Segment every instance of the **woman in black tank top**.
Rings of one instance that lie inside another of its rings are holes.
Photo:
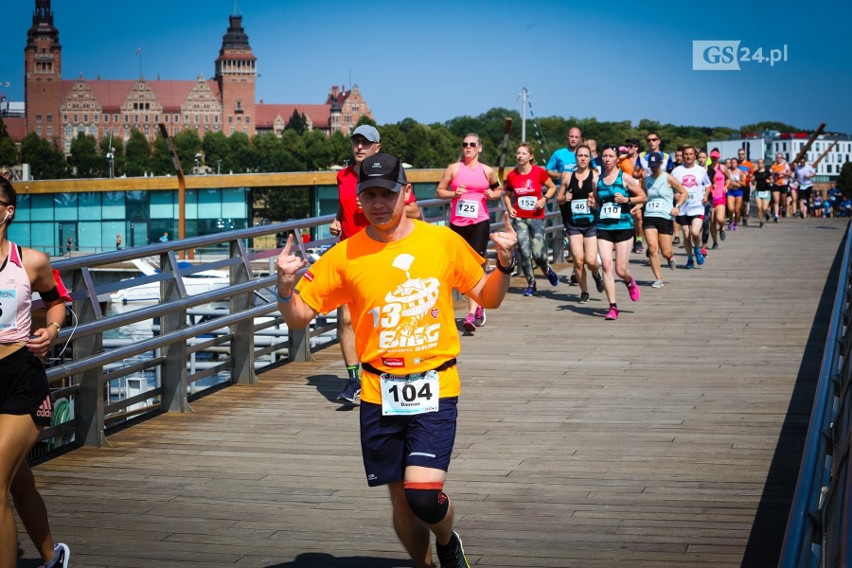
[[[603,282],[597,262],[597,240],[596,235],[597,211],[595,207],[589,205],[589,196],[593,194],[598,180],[598,172],[590,167],[591,159],[590,147],[584,144],[579,146],[576,151],[577,169],[573,172],[564,172],[557,196],[557,202],[561,205],[565,204],[568,211],[568,222],[565,228],[568,235],[571,252],[574,263],[574,273],[581,290],[579,301],[583,304],[589,300],[586,271],[586,267],[590,270],[599,293],[603,293]]]

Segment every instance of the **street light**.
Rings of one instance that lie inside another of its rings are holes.
[[[114,156],[115,148],[110,146],[110,151],[106,154],[109,164],[109,178],[114,178]]]
[[[217,175],[220,175],[221,171],[221,164],[222,160],[221,159],[217,159]]]

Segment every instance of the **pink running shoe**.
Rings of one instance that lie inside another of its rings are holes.
[[[605,317],[605,320],[617,320],[619,314],[618,310],[615,306],[611,306],[608,312]]]
[[[635,278],[631,278],[631,282],[626,285],[628,289],[630,298],[634,302],[639,300],[641,296],[641,293],[637,284]]]
[[[476,327],[474,323],[474,313],[468,313],[463,323],[463,327],[465,331],[471,332],[475,332]]]

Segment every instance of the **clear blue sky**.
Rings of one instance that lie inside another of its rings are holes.
[[[594,117],[601,121],[650,119],[673,124],[735,127],[763,120],[783,121],[809,130],[826,121],[828,130],[852,133],[852,47],[848,35],[852,4],[847,0],[806,3],[787,1],[765,2],[578,2],[558,0],[450,2],[446,0],[377,2],[239,0],[239,11],[258,63],[257,98],[272,103],[322,103],[331,84],[358,84],[380,125],[410,117],[422,123],[442,122],[463,114],[476,115],[496,106],[521,110],[516,98],[522,87],[528,87],[535,116]],[[140,65],[135,50],[142,46],[142,68],[145,78],[182,79],[213,76],[214,62],[234,6],[233,0],[149,0],[142,2],[91,0],[52,0],[52,6],[63,49],[63,78],[137,79]],[[0,87],[10,100],[23,100],[23,51],[35,1],[15,0],[3,3],[4,41],[0,49],[0,83],[10,81],[11,87]],[[787,48],[788,61],[775,64],[741,63],[741,71],[693,71],[693,40],[738,40],[751,51]]]

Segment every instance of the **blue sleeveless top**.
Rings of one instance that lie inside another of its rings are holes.
[[[605,184],[603,174],[599,177],[597,188],[598,197],[600,198],[599,208],[598,228],[601,230],[618,230],[633,229],[634,225],[633,217],[629,212],[633,205],[627,203],[619,205],[613,200],[617,192],[626,197],[631,197],[623,182],[622,176],[623,172],[619,170],[616,179],[612,185]]]
[[[673,203],[674,189],[669,185],[668,176],[665,172],[661,171],[659,176],[655,179],[649,176],[645,180],[645,187],[648,200],[644,207],[644,217],[654,217],[671,220],[671,212]]]

